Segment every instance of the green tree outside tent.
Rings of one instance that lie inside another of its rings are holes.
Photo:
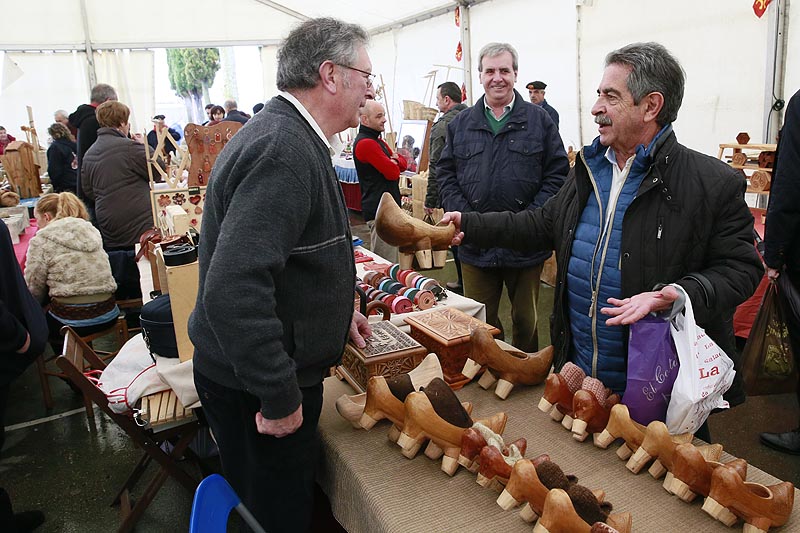
[[[167,49],[167,59],[170,85],[177,95],[183,97],[190,122],[202,123],[205,119],[203,108],[203,102],[210,102],[208,89],[213,82],[216,74],[220,67],[220,56],[218,48],[186,48],[182,49]]]

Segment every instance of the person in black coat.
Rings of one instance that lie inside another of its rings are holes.
[[[764,260],[767,266],[767,277],[774,283],[781,276],[786,276],[791,284],[796,290],[800,292],[800,90],[792,96],[786,109],[784,126],[781,131],[765,223]],[[783,452],[800,455],[800,421],[797,429],[783,433],[762,433],[760,437],[762,443]],[[796,364],[800,364],[800,318],[792,313],[787,305],[785,316]],[[797,392],[800,402],[800,385]]]
[[[15,379],[43,352],[47,339],[48,331],[44,313],[41,307],[28,290],[16,258],[9,232],[0,226],[0,456],[5,438],[5,416],[11,381]],[[13,513],[10,499],[6,490],[0,487],[0,531],[32,531],[44,521],[44,515],[39,511],[31,511],[20,513]]]
[[[47,169],[55,193],[66,192],[76,193],[77,187],[77,146],[67,127],[57,122],[48,127],[48,134],[52,137],[53,141],[47,151],[48,168]]]
[[[154,128],[147,134],[147,141],[152,151],[155,151],[157,144],[157,139],[158,133],[165,128],[167,128],[169,134],[175,142],[176,144],[179,143],[182,137],[181,133],[174,129],[167,126],[165,122],[165,116],[160,114],[154,116],[152,120],[154,124]],[[175,148],[169,140],[165,139],[163,151],[169,154],[175,154]]]

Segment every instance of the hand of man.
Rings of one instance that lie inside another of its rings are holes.
[[[132,140],[141,144],[144,144],[144,136],[140,133],[134,133],[132,136]]]
[[[456,231],[451,242],[452,247],[460,245],[464,237],[464,233],[460,231],[461,219],[461,212],[455,211],[453,212],[446,212],[442,218],[438,225],[445,226],[452,222],[454,224]]]
[[[29,333],[26,333],[26,340],[22,347],[21,348],[17,350],[17,353],[23,354],[23,353],[27,352],[30,347],[30,343],[31,339]]]
[[[615,307],[601,308],[601,313],[611,316],[606,322],[607,326],[628,325],[636,322],[651,313],[669,309],[674,301],[678,299],[678,292],[674,287],[666,286],[659,291],[642,293],[621,300],[613,298],[608,298],[608,303]]]
[[[269,435],[279,438],[287,436],[295,432],[299,429],[303,422],[302,405],[300,405],[296,411],[284,418],[272,420],[264,418],[260,412],[256,413],[255,420],[258,432],[262,434]]]
[[[773,282],[777,281],[777,280],[780,275],[780,271],[777,269],[775,269],[767,267],[767,276],[770,281]]]
[[[349,335],[351,340],[360,348],[364,348],[366,345],[365,339],[371,336],[371,330],[367,318],[358,311],[354,311],[350,326]]]

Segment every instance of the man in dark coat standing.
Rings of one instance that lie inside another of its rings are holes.
[[[777,160],[773,173],[765,225],[764,256],[768,278],[774,282],[781,276],[786,276],[795,289],[800,293],[800,90],[790,100],[786,109],[785,122],[780,135],[777,154]],[[800,454],[800,423],[798,428],[784,433],[762,433],[760,437],[763,443],[780,451],[793,454]],[[800,319],[786,305],[785,316],[796,364],[800,364]],[[800,401],[800,384],[797,391]]]
[[[548,104],[545,98],[545,90],[547,86],[543,81],[534,81],[527,84],[526,87],[529,92],[529,96],[531,103],[538,105],[544,109],[550,115],[557,128],[559,125],[559,115],[555,108]]]

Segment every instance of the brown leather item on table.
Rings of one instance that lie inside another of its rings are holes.
[[[724,464],[715,461],[707,460],[699,449],[690,443],[677,445],[673,458],[672,479],[670,485],[665,481],[664,488],[669,492],[674,494],[683,501],[689,503],[699,494],[705,497],[709,495],[712,474],[715,469]],[[742,459],[734,459],[723,466],[733,469],[743,480],[747,478],[747,462]]]
[[[594,435],[594,442],[595,446],[605,449],[617,438],[623,438],[625,442],[617,451],[617,456],[623,460],[627,460],[639,447],[644,439],[645,431],[645,427],[631,419],[627,406],[623,404],[613,405],[608,423],[603,432]]]
[[[646,427],[644,438],[640,446],[630,458],[626,466],[631,472],[638,474],[641,470],[654,457],[656,461],[651,469],[651,475],[658,480],[666,471],[671,469],[674,450],[678,444],[691,443],[693,438],[693,434],[686,434],[675,436],[671,436],[665,423],[660,421],[653,421]]]
[[[142,233],[139,239],[140,248],[135,257],[137,262],[144,256],[149,260],[151,260],[148,249],[148,242],[156,243],[160,243],[162,239],[161,229],[155,228],[151,228]]]
[[[575,363],[567,362],[558,374],[550,374],[545,381],[545,389],[538,405],[539,410],[543,412],[549,412],[552,419],[561,423],[567,429],[571,430],[573,420],[572,413],[574,393],[581,388],[585,374]]]
[[[463,375],[469,378],[474,378],[480,368],[488,367],[480,381],[481,386],[486,389],[492,384],[485,382],[484,377],[489,376],[494,383],[494,378],[490,371],[494,371],[500,374],[495,393],[500,399],[505,399],[516,384],[533,385],[541,383],[547,376],[551,368],[554,351],[552,345],[538,352],[530,354],[518,350],[508,351],[501,348],[490,333],[484,329],[476,329],[470,335],[472,349],[462,371]]]
[[[512,472],[513,465],[506,462],[503,456],[508,456],[511,446],[515,446],[519,451],[520,455],[524,456],[527,449],[527,442],[525,438],[520,438],[508,445],[506,450],[500,450],[496,447],[487,445],[480,451],[479,462],[480,465],[476,481],[480,486],[487,487],[491,484],[499,493],[502,489],[502,486],[505,486]]]
[[[723,465],[713,470],[710,489],[702,509],[712,516],[730,527],[740,518],[746,522],[743,533],[765,533],[772,527],[779,527],[787,522],[792,511],[794,500],[794,485],[789,482],[783,482],[767,487],[757,483],[745,482],[733,468]]]
[[[539,520],[532,532],[536,533],[591,533],[592,526],[584,521],[577,513],[567,492],[561,489],[553,489],[548,494],[545,500],[543,511]],[[615,529],[621,533],[630,533],[632,522],[631,514],[626,512],[608,516],[607,522]]]
[[[577,391],[573,397],[573,421],[571,430],[575,439],[582,442],[591,434],[602,432],[607,425],[612,407],[620,402],[619,394],[611,394],[609,389],[605,388],[599,380],[587,376],[584,380],[581,390]]]

